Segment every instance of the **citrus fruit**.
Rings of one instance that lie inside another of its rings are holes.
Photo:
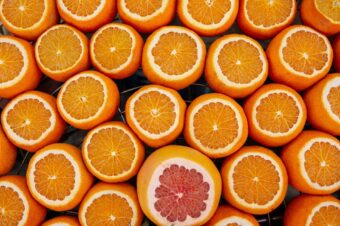
[[[60,217],[55,217],[51,219],[44,222],[41,226],[80,226],[78,219],[76,217],[66,216],[58,216]]]
[[[6,176],[0,177],[0,224],[4,226],[27,225],[39,225],[44,220],[46,213],[46,209],[33,199],[27,187],[25,177],[21,176],[12,175],[10,176]]]
[[[78,217],[81,224],[82,225],[92,226],[97,225],[108,225],[131,226],[137,226],[141,225],[143,218],[143,214],[141,210],[138,202],[137,195],[136,191],[134,187],[128,184],[109,184],[100,182],[93,186],[87,194],[82,202],[80,206],[79,213]]]
[[[245,146],[232,155],[226,158],[222,165],[221,173],[223,184],[223,193],[224,197],[228,203],[237,208],[248,213],[255,214],[267,214],[279,206],[284,199],[287,191],[288,183],[287,173],[284,165],[279,157],[272,151],[263,147],[257,146]]]
[[[55,0],[31,0],[27,1],[15,0],[2,0],[0,3],[0,20],[7,30],[16,35],[25,39],[34,40],[38,37],[47,29],[53,25],[57,24],[58,20],[58,16],[57,9],[55,4]]]
[[[229,155],[241,148],[247,139],[248,131],[247,119],[241,106],[231,98],[222,94],[211,93],[202,95],[195,99],[193,101],[189,106],[186,113],[184,133],[184,136],[187,143],[194,148],[200,151],[209,157],[214,158],[221,158]]]
[[[221,177],[214,163],[207,157],[194,149],[184,146],[170,145],[154,151],[146,160],[139,171],[137,178],[137,189],[139,201],[143,211],[150,220],[157,225],[203,225],[212,217],[218,206],[221,193]]]
[[[83,142],[82,149],[82,154],[84,162],[91,173],[101,180],[110,183],[127,181],[136,175],[144,159],[144,146],[128,126],[121,122],[107,122],[89,131]]]
[[[255,40],[244,35],[236,34],[229,35],[226,35],[213,42],[208,51],[205,69],[205,78],[211,88],[216,91],[235,98],[244,98],[253,92],[263,84],[267,78],[268,74],[268,63],[266,55],[260,44]]]
[[[258,89],[254,94],[247,99],[244,106],[244,110],[248,120],[249,132],[250,137],[261,144],[274,147],[284,145],[292,140],[303,130],[306,120],[307,115],[306,111],[306,107],[300,95],[292,89],[284,85],[278,84],[267,84]]]
[[[38,68],[35,61],[34,54],[34,50],[30,43],[24,40],[11,36],[1,35],[0,38],[0,97],[5,98],[12,98],[17,95],[25,91],[33,89],[37,87],[41,77],[41,73]]]
[[[325,76],[331,68],[333,57],[333,53],[332,48],[326,36],[325,36],[311,28],[301,25],[294,25],[285,29],[272,39],[267,49],[267,55],[269,63],[269,75],[272,80],[276,82],[285,84],[293,88],[298,91],[304,90],[312,85]]]
[[[184,121],[186,108],[186,104],[177,91],[157,85],[146,85],[134,93],[127,101],[125,106],[127,122],[131,128],[144,143],[151,147],[159,147],[170,143],[178,137],[182,131],[184,125]]]
[[[335,226],[339,225],[340,219],[340,201],[336,198],[332,196],[320,196],[304,195],[300,195],[291,201],[287,207],[284,216],[283,221],[285,226],[296,225],[308,225],[312,226],[321,225],[330,225]]]
[[[92,36],[90,44],[90,55],[92,63],[96,68],[98,70],[112,78],[119,79],[127,78],[135,73],[140,66],[143,46],[143,38],[133,28],[128,25],[117,23],[111,23],[102,27]]]
[[[255,217],[249,214],[243,212],[230,206],[226,205],[220,205],[214,215],[209,221],[206,225],[207,226],[256,226],[260,226],[258,222],[256,221]]]
[[[11,143],[10,142],[4,133],[0,124],[0,175],[4,175],[8,173],[13,167],[15,163],[16,159],[17,153],[16,147]]]
[[[74,76],[66,81],[61,88],[58,94],[57,101],[57,106],[60,113],[64,120],[74,127],[81,129],[90,129],[98,125],[103,122],[110,120],[115,115],[120,101],[120,97],[118,89],[115,83],[109,78],[96,71],[84,71]]]
[[[336,136],[340,136],[340,73],[335,74],[330,74],[328,75],[305,93],[304,100],[306,104],[308,116],[308,122],[315,128],[327,132]]]
[[[35,153],[29,163],[26,175],[28,187],[33,197],[41,204],[52,210],[59,211],[64,211],[72,209],[78,205],[81,201],[93,182],[93,177],[87,170],[82,160],[81,151],[69,144],[56,143],[46,146]]]
[[[293,22],[296,15],[297,9],[297,4],[296,0],[278,0],[274,1],[270,0],[240,0],[240,7],[237,20],[238,24],[241,30],[246,34],[252,37],[259,39],[267,39],[272,37],[288,26]]]
[[[57,5],[60,16],[64,19],[67,23],[72,25],[83,31],[90,32],[94,31],[106,24],[114,20],[116,13],[116,1],[112,0],[89,0],[85,1],[81,0],[57,0]]]
[[[43,33],[38,39],[35,45],[35,55],[39,67],[44,74],[57,81],[63,82],[75,74],[87,69],[89,65],[88,40],[85,35],[76,29],[68,25],[64,25],[60,24],[52,27]]]
[[[143,72],[150,82],[157,84],[166,86],[177,90],[185,88],[197,80],[201,75],[203,71],[206,52],[206,48],[202,39],[195,33],[187,28],[176,26],[165,26],[152,33],[147,39],[143,50],[142,63]]]
[[[333,63],[335,70],[335,71],[340,73],[340,34],[339,34],[335,36],[333,43],[334,58]]]
[[[340,143],[338,139],[326,133],[313,130],[304,131],[295,139],[284,148],[281,154],[281,157],[286,167],[289,178],[289,183],[298,190],[304,193],[319,195],[330,194],[339,190],[340,188]]]
[[[238,12],[239,4],[239,0],[207,0],[209,1],[201,0],[178,0],[177,11],[179,18],[184,25],[195,31],[199,34],[205,36],[214,36],[222,33],[227,31],[231,27],[235,20]]]
[[[1,122],[5,133],[11,142],[16,146],[31,152],[34,152],[46,145],[56,142],[61,138],[65,128],[65,123],[59,115],[57,110],[55,97],[39,91],[28,91],[12,99],[4,108],[1,115]]]
[[[301,11],[301,18],[303,23],[318,30],[326,35],[333,35],[340,32],[340,4],[339,0],[302,0],[300,11]]]
[[[123,22],[132,26],[140,32],[145,33],[149,33],[157,29],[170,23],[174,17],[176,5],[176,1],[162,0],[117,0],[118,11],[120,18]]]

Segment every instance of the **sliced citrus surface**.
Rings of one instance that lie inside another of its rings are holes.
[[[65,128],[65,123],[59,115],[57,110],[55,97],[38,91],[28,91],[16,97],[9,102],[2,111],[1,118],[3,129],[10,141],[17,146],[28,151],[34,152],[46,145],[56,142],[59,140],[63,133]]]
[[[135,226],[142,225],[143,215],[138,202],[137,195],[136,191],[134,187],[128,184],[108,184],[100,182],[93,186],[87,194],[81,204],[78,215],[81,225],[95,226],[99,223],[103,225]]]
[[[64,211],[72,209],[78,205],[81,201],[93,182],[93,177],[87,170],[82,160],[81,153],[76,147],[68,144],[58,144],[48,145],[36,152],[29,163],[26,175],[28,187],[32,195],[39,203],[52,210],[59,211]]]
[[[90,129],[98,125],[103,122],[110,120],[115,114],[118,108],[120,97],[118,89],[116,85],[112,80],[100,73],[95,71],[84,71],[67,80],[60,89],[57,99],[57,106],[60,113],[64,120],[74,127],[82,129]]]
[[[102,27],[92,36],[90,46],[90,53],[92,64],[101,72],[115,79],[122,79],[131,76],[137,71],[140,66],[143,46],[143,39],[133,28],[128,25],[117,23],[111,23]]]
[[[197,80],[201,75],[203,71],[206,52],[205,44],[197,34],[187,28],[176,26],[166,26],[157,30],[148,37],[143,50],[142,67],[146,77],[153,83],[166,86],[175,89],[182,89],[188,86]]]
[[[80,226],[80,224],[77,218],[76,217],[68,216],[64,215],[66,216],[63,216],[55,217],[51,219],[44,222],[41,226]]]
[[[91,173],[101,180],[107,182],[122,182],[130,179],[136,175],[144,159],[144,146],[130,129],[130,128],[123,123],[119,122],[107,122],[95,128],[88,133],[83,142],[82,151],[83,159],[87,167]]]
[[[4,175],[10,172],[14,165],[16,160],[17,152],[16,148],[8,139],[4,133],[2,128],[0,124],[0,175]]]
[[[218,39],[210,46],[207,57],[205,71],[205,77],[210,87],[216,91],[235,98],[244,98],[260,87],[265,81],[268,75],[268,64],[265,52],[259,43],[253,39],[244,35],[234,34],[230,34],[222,37]]]

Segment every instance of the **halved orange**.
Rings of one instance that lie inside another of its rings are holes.
[[[18,147],[31,152],[34,152],[47,145],[58,141],[61,137],[65,128],[65,123],[59,115],[56,105],[56,101],[54,97],[48,94],[38,91],[28,91],[12,99],[4,108],[1,115],[1,122],[4,132],[12,143]]]
[[[135,188],[129,184],[109,184],[100,182],[91,188],[81,203],[78,216],[81,225],[94,226],[99,224],[104,225],[131,226],[141,226],[143,219],[143,214],[139,205]]]
[[[68,216],[64,215],[66,216],[61,216],[55,217],[51,219],[44,222],[41,226],[80,226],[80,224],[77,218],[76,217]]]
[[[286,144],[292,140],[303,130],[307,116],[306,107],[300,95],[292,89],[284,85],[278,84],[267,84],[258,89],[254,94],[247,99],[244,106],[244,110],[248,120],[249,132],[250,137],[261,144],[268,146],[275,147]]]
[[[66,81],[61,88],[58,94],[57,101],[57,106],[60,113],[64,120],[74,127],[81,129],[90,129],[102,123],[111,119],[116,113],[120,101],[120,97],[118,89],[115,83],[111,79],[96,71],[84,71],[74,76]]]
[[[255,40],[244,35],[236,34],[230,34],[222,37],[213,42],[209,49],[207,56],[205,70],[205,78],[211,88],[216,91],[235,98],[243,98],[254,92],[257,89],[266,81],[268,74],[268,63],[266,55],[260,44]]]
[[[326,36],[309,27],[301,25],[294,25],[285,29],[272,39],[266,51],[269,63],[269,76],[273,81],[287,85],[298,91],[303,90],[311,86],[326,75],[329,71],[331,67],[333,59],[333,53],[331,45]]]
[[[206,48],[202,39],[195,33],[187,28],[176,26],[165,26],[155,31],[148,37],[143,50],[142,64],[143,72],[150,82],[157,84],[166,86],[177,90],[185,88],[197,80],[203,72],[206,52]]]
[[[223,193],[224,197],[228,203],[237,208],[248,213],[255,214],[266,214],[277,208],[281,204],[285,197],[288,186],[288,176],[284,165],[280,158],[272,151],[263,147],[257,146],[245,146],[231,156],[227,157],[223,163],[221,171],[223,186]]]
[[[38,39],[35,45],[35,56],[39,67],[44,74],[57,81],[63,82],[75,74],[87,69],[89,66],[89,61],[88,40],[86,36],[78,30],[68,25],[61,24],[52,27],[43,33]]]
[[[128,25],[117,23],[111,23],[102,27],[92,36],[90,44],[90,55],[93,66],[98,70],[112,78],[119,79],[127,78],[135,73],[138,69],[140,65],[144,41],[137,31]]]
[[[151,147],[160,147],[170,143],[176,139],[181,133],[183,128],[186,108],[186,104],[178,92],[169,88],[164,87],[157,85],[146,85],[137,91],[127,100],[125,108],[127,121],[128,124],[141,140]]]
[[[35,153],[29,163],[26,174],[27,182],[28,187],[32,195],[39,203],[48,208],[57,211],[65,211],[75,208],[81,201],[93,182],[93,177],[87,170],[82,160],[81,151],[75,147],[69,144],[56,143],[46,146]]]
[[[17,152],[16,148],[8,139],[4,133],[2,128],[0,124],[0,175],[4,175],[11,171],[14,165],[16,160]]]

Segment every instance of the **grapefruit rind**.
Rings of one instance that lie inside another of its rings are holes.
[[[85,22],[95,18],[101,11],[103,11],[105,4],[106,1],[105,0],[101,0],[99,4],[95,10],[90,15],[82,16],[77,15],[71,12],[65,5],[63,0],[58,0],[58,4],[62,11],[68,15],[69,16],[77,20]],[[93,0],[92,2],[94,2]]]
[[[329,93],[332,88],[340,87],[340,77],[334,77],[334,78],[327,82],[327,83],[324,87],[324,88],[322,92],[322,99],[323,105],[324,105],[326,110],[330,116],[335,122],[340,123],[340,116],[335,114],[332,110],[328,98]]]
[[[245,226],[254,226],[254,224],[246,219],[244,218],[243,218],[236,216],[230,216],[232,217],[228,217],[221,220],[214,224],[216,226],[225,226],[231,224],[233,225],[234,224]]]
[[[315,215],[322,207],[333,206],[340,210],[340,204],[338,202],[330,201],[325,201],[327,202],[322,202],[318,204],[318,205],[313,208],[307,219],[306,225],[312,225],[313,218]]]

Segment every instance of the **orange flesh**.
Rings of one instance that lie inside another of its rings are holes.
[[[2,186],[0,186],[0,225],[12,226],[16,226],[22,220],[25,207],[17,192],[16,192],[12,189],[8,187]]]
[[[130,12],[137,14],[142,17],[145,17],[154,13],[161,8],[162,4],[162,1],[160,0],[125,0],[124,3],[125,1],[126,8],[128,8]]]
[[[329,1],[321,0],[315,0],[316,6],[322,14],[326,15],[327,18],[330,18],[335,22],[339,23],[340,21],[340,1],[338,0],[327,0]]]
[[[327,99],[330,105],[331,109],[331,110],[334,114],[338,116],[339,120],[340,118],[340,86],[335,87],[331,88],[329,94],[327,95]]]
[[[179,75],[183,74],[193,68],[198,58],[197,47],[196,43],[191,37],[186,34],[180,33],[170,32],[160,36],[159,40],[156,44],[152,50],[152,54],[156,63],[164,73],[171,75]]]
[[[248,203],[254,203],[260,205],[264,205],[273,199],[279,190],[279,184],[280,180],[279,175],[274,166],[269,160],[266,160],[259,156],[249,156],[243,158],[235,167],[234,171],[232,175],[234,183],[233,184],[233,188],[239,197],[246,201]]]
[[[87,16],[93,14],[100,4],[101,2],[101,0],[62,0],[67,9],[73,14],[74,14],[78,16]]]
[[[328,225],[335,226],[339,226],[340,218],[340,208],[333,205],[328,205],[328,206],[321,207],[319,211],[315,213],[312,219],[310,226],[323,226]]]
[[[50,111],[44,107],[43,103],[36,99],[26,99],[20,101],[14,105],[13,109],[9,110],[6,120],[8,124],[15,133],[19,136],[26,140],[35,140],[39,138],[47,129],[51,127],[50,119],[52,115]]]
[[[267,96],[261,99],[260,103],[256,109],[256,119],[261,129],[275,133],[283,133],[287,132],[297,123],[298,119],[300,113],[295,101],[292,97],[284,93],[274,93]]]
[[[2,83],[10,81],[14,79],[19,75],[24,65],[24,61],[22,54],[18,48],[14,45],[8,43],[0,42],[0,83]]]
[[[242,226],[236,223],[231,223],[226,225],[227,226]]]
[[[288,64],[296,71],[309,75],[313,74],[315,70],[320,70],[324,67],[328,60],[327,46],[324,40],[317,34],[306,31],[301,30],[294,33],[287,38],[287,42],[286,46],[282,49],[283,59]]]
[[[231,81],[237,83],[246,84],[257,78],[263,70],[263,63],[260,58],[260,54],[257,48],[242,39],[237,41],[232,41],[224,45],[220,52],[218,56],[218,64],[222,71],[223,75],[227,77]]]

